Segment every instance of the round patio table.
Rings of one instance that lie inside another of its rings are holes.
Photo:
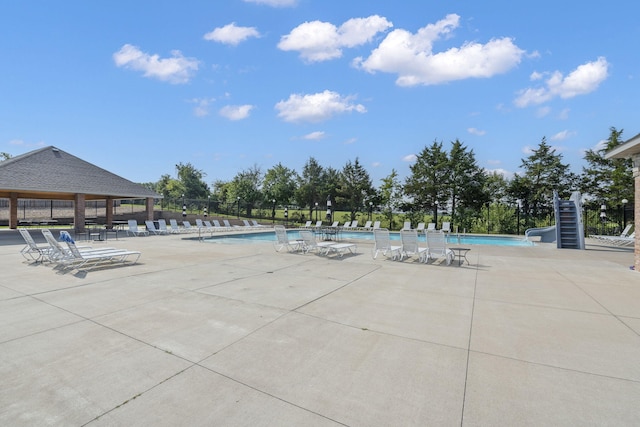
[[[457,256],[459,263],[459,267],[463,263],[463,259],[467,261],[467,264],[470,264],[469,260],[467,259],[466,254],[471,250],[470,248],[458,247],[451,247],[450,249],[454,252],[454,256]]]

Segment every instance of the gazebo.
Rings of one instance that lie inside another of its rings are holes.
[[[605,159],[626,158],[631,158],[633,163],[634,191],[634,214],[635,222],[634,227],[637,231],[640,224],[640,134],[637,135],[614,148],[605,154]],[[634,269],[640,272],[640,234],[636,232],[634,246]]]
[[[85,202],[92,200],[106,200],[106,223],[111,226],[113,219],[113,201],[124,199],[146,199],[146,219],[153,220],[154,199],[163,197],[154,191],[105,170],[59,149],[53,146],[47,146],[0,162],[0,198],[9,198],[9,227],[15,229],[18,225],[18,199],[29,199],[69,200],[74,202],[74,230],[82,233],[85,229]]]

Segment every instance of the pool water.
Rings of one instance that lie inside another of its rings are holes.
[[[529,241],[522,237],[498,236],[493,236],[461,234],[448,234],[447,239],[448,245],[481,245],[504,246],[534,246],[533,242]],[[248,244],[258,242],[276,242],[275,234],[272,230],[267,232],[249,233],[242,233],[230,235],[207,237],[203,241],[211,243],[242,244]],[[341,240],[353,240],[351,239],[373,240],[373,232],[343,232],[339,235]],[[288,230],[287,233],[290,240],[295,240],[300,238],[298,230]],[[390,239],[400,241],[400,232],[390,232]],[[423,234],[418,236],[420,241],[425,242],[425,237]]]

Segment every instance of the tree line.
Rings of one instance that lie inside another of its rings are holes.
[[[279,163],[265,171],[255,165],[239,172],[229,181],[215,180],[210,187],[205,180],[206,174],[189,163],[176,165],[177,176],[163,175],[158,182],[143,184],[167,198],[177,200],[210,200],[214,207],[235,205],[250,217],[254,209],[270,209],[275,212],[276,207],[295,206],[308,211],[310,220],[315,209],[326,209],[327,199],[331,201],[332,209],[347,212],[349,220],[355,220],[358,214],[375,212],[387,222],[386,226],[394,228],[398,212],[403,212],[403,219],[415,223],[424,221],[425,215],[431,215],[431,221],[438,223],[438,215],[446,215],[460,230],[514,233],[521,227],[520,214],[524,220],[523,227],[541,225],[553,211],[553,192],[557,191],[561,198],[568,198],[573,191],[582,191],[586,206],[594,212],[602,205],[613,207],[626,200],[631,207],[635,198],[631,159],[605,159],[605,153],[622,143],[622,131],[612,127],[606,143],[585,153],[585,163],[580,174],[573,173],[560,152],[549,145],[545,137],[521,162],[521,172],[510,178],[496,172],[489,172],[477,164],[474,151],[457,139],[447,146],[439,140],[424,147],[410,167],[410,174],[402,181],[395,169],[375,187],[369,174],[357,158],[350,160],[340,169],[323,166],[313,157],[309,158],[300,172]]]

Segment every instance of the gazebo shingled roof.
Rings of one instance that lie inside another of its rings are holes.
[[[121,199],[162,198],[162,196],[139,184],[132,182],[52,146],[48,146],[0,162],[0,197],[6,198],[10,197],[10,193],[17,193],[19,198],[44,199],[60,199],[73,200],[75,194],[84,194],[87,200],[105,199],[108,197],[114,199]]]

